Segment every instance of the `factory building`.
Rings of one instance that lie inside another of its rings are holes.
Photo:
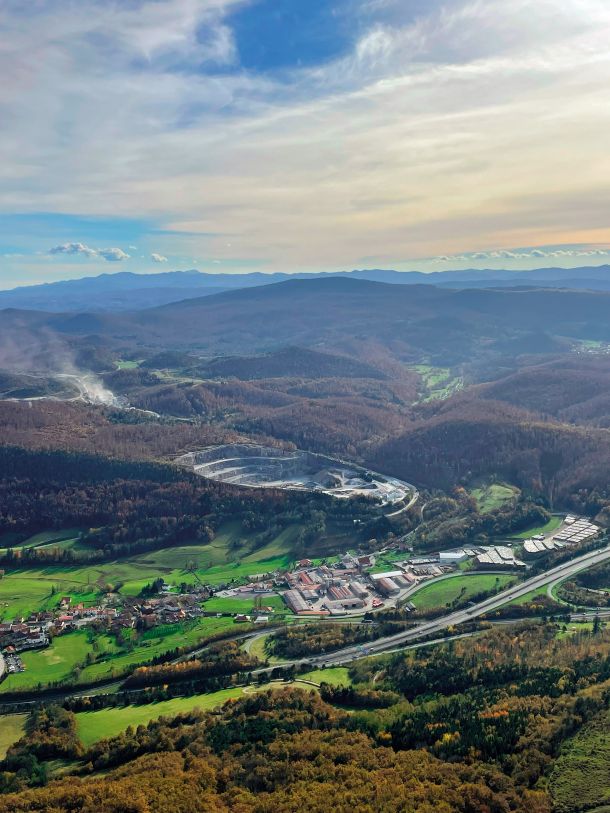
[[[288,607],[296,614],[309,611],[309,606],[299,591],[295,589],[292,589],[285,592],[283,595],[284,600]]]
[[[388,577],[383,577],[376,580],[376,586],[379,591],[385,595],[390,596],[396,595],[400,592],[400,588],[392,578]]]

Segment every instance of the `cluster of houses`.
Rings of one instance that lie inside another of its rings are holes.
[[[0,648],[11,654],[30,649],[42,648],[48,646],[50,642],[49,635],[49,627],[37,620],[32,621],[28,620],[28,622],[0,623]]]
[[[175,594],[164,591],[160,595],[148,598],[125,597],[120,599],[120,606],[96,606],[86,607],[83,603],[73,604],[71,596],[61,597],[57,610],[32,613],[25,619],[17,619],[12,622],[0,623],[0,651],[4,656],[6,674],[24,669],[18,653],[29,650],[47,647],[54,636],[90,625],[99,626],[115,633],[125,629],[150,629],[158,625],[177,623],[201,617],[204,613],[200,606],[201,598],[198,594]]]

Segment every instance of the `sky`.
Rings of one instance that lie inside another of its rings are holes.
[[[121,271],[150,272],[196,268],[212,272],[334,271],[358,267],[434,271],[452,268],[516,268],[597,265],[610,262],[610,2],[604,0],[93,0],[0,0],[0,288]]]

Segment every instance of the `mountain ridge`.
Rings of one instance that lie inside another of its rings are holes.
[[[359,269],[335,272],[296,273],[276,272],[252,272],[244,274],[214,273],[193,269],[142,274],[126,271],[19,287],[0,292],[0,308],[13,307],[59,312],[67,310],[83,310],[92,307],[92,295],[95,299],[93,310],[99,311],[127,311],[159,306],[188,298],[197,298],[230,290],[260,287],[296,279],[313,281],[317,279],[342,278],[405,285],[431,285],[443,288],[472,288],[532,286],[610,291],[610,265],[573,268],[542,268],[525,271],[474,269],[422,272],[387,269]]]

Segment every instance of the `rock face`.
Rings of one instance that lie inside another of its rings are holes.
[[[366,495],[378,500],[384,505],[398,505],[412,492],[412,487],[403,481],[369,472],[356,465],[322,455],[300,450],[286,450],[254,444],[239,443],[210,447],[180,457],[179,462],[191,468],[198,474],[210,479],[247,487],[265,487],[320,491],[336,497],[344,498]]]

